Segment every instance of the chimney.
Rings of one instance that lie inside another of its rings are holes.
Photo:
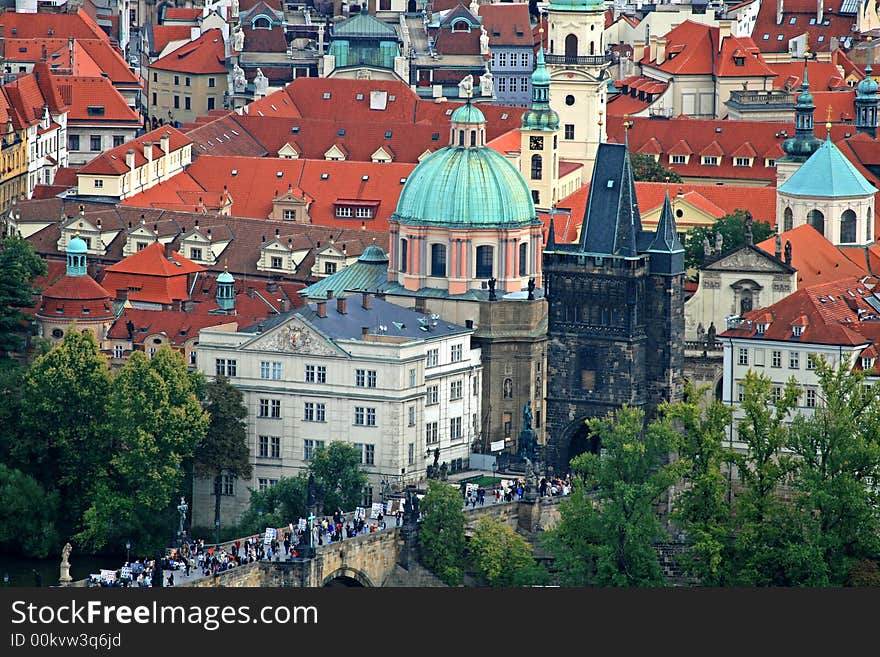
[[[126,153],[126,163],[130,171],[134,172],[135,168],[135,152],[133,149],[129,149]]]
[[[160,138],[161,148],[164,154],[168,154],[170,146],[170,134],[165,134]]]
[[[148,162],[152,162],[153,158],[152,142],[144,142],[143,147],[144,151],[144,155]]]
[[[361,329],[361,333],[362,339],[366,339],[368,334],[369,328],[368,326],[362,326]]]
[[[725,39],[730,37],[732,33],[732,25],[733,21],[725,19],[718,21],[719,31],[719,36],[718,49],[720,53],[722,45]]]
[[[665,37],[657,37],[655,46],[656,50],[656,59],[658,65],[664,63],[666,56],[666,51],[667,41]]]
[[[320,318],[326,318],[326,301],[317,301],[317,316]]]
[[[347,298],[343,296],[339,296],[341,297],[337,297],[337,312],[340,314],[347,314]]]
[[[280,313],[284,313],[288,312],[288,300],[285,298],[281,298],[280,300],[279,298],[280,308]]]
[[[822,23],[823,19],[824,4],[822,0],[817,0],[817,25]]]
[[[326,292],[326,298],[327,300],[331,300],[333,297],[333,290],[328,289]]]
[[[776,24],[781,25],[783,21],[784,5],[783,0],[777,0]]]
[[[471,319],[467,319],[466,321],[465,319],[465,324],[466,328],[471,329],[473,328],[473,320]]]
[[[369,292],[362,292],[362,307],[366,310],[371,309],[371,298]]]

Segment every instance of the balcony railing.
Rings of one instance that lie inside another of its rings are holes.
[[[545,58],[546,64],[564,64],[573,65],[600,66],[604,65],[612,61],[611,55],[586,56],[558,55],[546,54]]]

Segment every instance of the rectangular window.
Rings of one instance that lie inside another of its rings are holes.
[[[375,388],[377,383],[377,375],[375,370],[356,369],[356,381],[355,383],[357,387],[364,387]]]
[[[187,76],[185,78],[185,85],[186,87],[190,87],[191,85],[191,78]]]
[[[374,465],[375,461],[375,445],[371,444],[364,444],[364,463],[367,465]]]
[[[811,388],[806,390],[806,407],[811,408],[815,408],[817,400],[817,393],[816,389]]]
[[[190,259],[195,260],[202,260],[202,248],[190,247]]]
[[[415,461],[415,443],[408,443],[408,465],[412,465]]]
[[[751,166],[751,162],[750,158],[736,157],[738,158],[734,158],[734,166],[739,167],[747,167]]]
[[[283,372],[282,367],[282,362],[272,362],[272,380],[281,380]]]
[[[271,262],[270,267],[274,269],[283,269],[283,261],[281,257],[271,257]]]
[[[499,66],[504,68],[507,64],[507,53],[503,52],[499,52],[498,54],[498,58]]]
[[[366,408],[366,426],[376,426],[376,413],[375,408]]]
[[[352,208],[347,206],[336,206],[336,217],[346,218],[350,218],[352,215]]]
[[[295,220],[296,218],[296,211],[294,210],[287,209],[283,210],[283,219],[286,220]]]
[[[115,147],[122,146],[125,142],[125,137],[122,135],[113,135],[113,146]]]
[[[189,96],[185,96],[187,97],[184,97],[184,109],[186,110],[190,110],[191,108],[191,99]]]
[[[427,352],[427,357],[426,368],[434,367],[438,366],[439,362],[439,349],[429,349]]]
[[[439,442],[438,426],[438,422],[426,422],[426,444],[433,444]]]
[[[541,426],[541,412],[540,410],[536,410],[534,416],[534,428],[538,430]]]
[[[221,489],[222,495],[227,496],[234,496],[234,486],[235,476],[228,474],[223,474],[221,481]]]
[[[806,369],[809,370],[816,370],[816,362],[813,354],[807,354]]]
[[[259,478],[258,483],[258,490],[261,492],[265,491],[268,487],[269,486],[268,481],[270,481],[266,478]]]
[[[280,399],[271,399],[271,417],[276,419],[281,417],[280,408],[281,410],[281,403]]]
[[[505,438],[510,438],[512,429],[512,414],[508,412],[504,412],[502,418],[503,434]]]
[[[738,364],[742,366],[747,366],[749,363],[749,353],[748,348],[740,347],[738,351]]]
[[[364,407],[355,407],[355,413],[354,424],[362,427],[365,423],[365,416]]]
[[[315,448],[315,441],[311,439],[305,439],[304,442],[303,461],[310,461],[312,460]]]
[[[413,427],[416,423],[416,410],[415,406],[411,405],[408,408],[408,426]]]
[[[410,387],[414,387],[417,385],[416,370],[417,369],[411,368],[409,371],[409,385]]]
[[[215,86],[215,78],[211,77],[209,77],[208,80],[208,87],[210,88],[214,88]]]
[[[101,139],[101,135],[90,135],[90,150],[94,152],[100,151],[102,150]]]
[[[681,165],[686,164],[686,155],[671,155],[670,160],[670,164],[677,164]]]
[[[270,409],[269,399],[259,399],[259,406],[258,417],[264,418],[269,417],[269,407]]]
[[[180,97],[176,94],[173,99],[173,105],[175,109],[179,109],[180,107]]]
[[[152,94],[152,105],[155,107],[157,103],[157,94],[158,93],[154,92]]]
[[[575,128],[574,124],[565,124],[564,129],[564,138],[567,140],[573,140],[575,137]]]
[[[367,370],[367,387],[374,388],[377,386],[377,374],[375,370]]]
[[[433,405],[439,403],[439,385],[432,385],[427,387],[427,392],[426,405]]]
[[[305,365],[305,382],[310,383],[316,383],[316,365]]]
[[[776,368],[781,368],[782,358],[782,352],[775,350],[771,352],[771,367]]]
[[[270,458],[279,459],[280,457],[280,436],[270,436]]]
[[[450,382],[450,400],[457,400],[462,398],[463,383],[461,379],[457,379]]]
[[[258,437],[258,456],[261,458],[267,458],[269,453],[269,436],[263,435]]]
[[[210,96],[208,97],[207,98],[207,110],[210,111],[215,109],[215,97],[211,96]]]
[[[337,270],[337,264],[334,262],[325,262],[324,273],[329,275],[335,273]]]
[[[123,352],[124,350],[123,345],[118,344],[114,346],[114,358],[119,359],[123,357]]]
[[[235,377],[237,370],[237,361],[233,359],[216,359],[215,364],[215,375],[220,376]]]
[[[459,417],[450,418],[450,440],[460,440],[462,437],[462,419],[459,415]]]
[[[451,362],[459,362],[462,360],[463,348],[462,344],[451,345]]]
[[[738,402],[743,402],[744,394],[744,388],[742,384],[737,384],[737,398]]]
[[[355,216],[358,218],[372,218],[372,208],[368,207],[358,207],[356,209]]]
[[[326,422],[326,410],[325,403],[316,403],[315,408],[315,422]]]
[[[325,384],[327,380],[327,373],[326,366],[317,366],[317,383]]]
[[[157,82],[158,80],[158,76],[157,72],[153,72],[153,82]]]
[[[312,402],[304,402],[304,415],[303,417],[304,421],[315,421],[315,404]]]
[[[789,352],[789,369],[799,369],[799,352]]]
[[[702,165],[713,166],[718,166],[719,162],[719,158],[716,156],[703,156],[702,161]]]
[[[270,379],[270,363],[267,361],[261,361],[260,366],[260,378],[266,380]]]
[[[774,404],[778,404],[782,397],[782,386],[774,386],[772,389],[772,399]]]
[[[68,146],[69,150],[79,151],[80,146],[80,139],[79,135],[74,135],[68,134]]]
[[[179,86],[179,76],[174,76],[174,85]]]

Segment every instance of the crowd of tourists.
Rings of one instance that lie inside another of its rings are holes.
[[[478,487],[468,486],[464,491],[464,507],[471,507],[484,506],[488,495],[489,499],[496,504],[522,500],[526,490],[524,478],[512,480],[504,480],[500,483],[495,485],[488,493],[484,487]],[[556,477],[545,477],[541,478],[536,494],[541,497],[570,495],[571,489],[571,478],[567,474],[564,478]]]

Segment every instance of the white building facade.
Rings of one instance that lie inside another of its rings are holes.
[[[258,325],[233,332],[202,330],[199,339],[199,369],[208,377],[224,374],[243,392],[248,410],[247,429],[253,472],[251,480],[234,480],[225,476],[221,482],[223,523],[234,521],[249,504],[250,489],[263,490],[280,480],[306,471],[316,451],[337,441],[352,444],[360,450],[363,467],[370,479],[363,502],[379,501],[382,492],[425,480],[426,466],[433,463],[435,450],[439,450],[438,463],[446,462],[449,472],[465,468],[480,420],[481,350],[470,348],[471,329],[443,322],[364,294],[308,305]],[[213,525],[213,485],[202,479],[194,487],[194,526]]]

